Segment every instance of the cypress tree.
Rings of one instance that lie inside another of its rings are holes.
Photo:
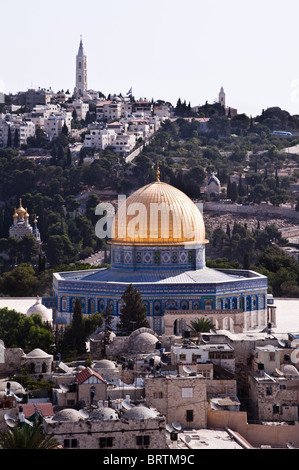
[[[7,147],[11,147],[12,145],[11,130],[11,129],[9,125],[8,131],[7,146]]]
[[[130,284],[125,291],[122,297],[124,303],[121,309],[120,316],[120,320],[119,327],[122,333],[129,334],[136,329],[143,327],[149,327],[149,324],[146,318],[147,310],[142,300],[142,297],[140,292]]]
[[[85,343],[84,330],[84,324],[83,320],[82,309],[80,299],[77,298],[75,304],[73,312],[73,316],[71,326],[72,349],[76,350],[79,354],[86,351]]]
[[[17,148],[19,147],[19,134],[18,129],[15,129],[14,138],[14,147]]]

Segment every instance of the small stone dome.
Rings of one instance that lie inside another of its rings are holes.
[[[82,418],[79,412],[80,411],[78,411],[74,409],[63,409],[56,413],[52,419],[54,421],[70,421],[75,422]]]
[[[7,388],[7,383],[11,384],[10,385],[10,389],[13,393],[18,394],[26,394],[26,392],[22,385],[19,383],[15,381],[2,381],[4,382],[0,382],[0,389],[1,393],[2,391],[6,392]]]
[[[115,369],[116,367],[115,363],[112,361],[105,359],[98,361],[94,366],[95,369]]]
[[[119,418],[117,413],[116,410],[113,409],[109,407],[103,407],[93,411],[92,412],[90,415],[90,419],[95,420],[118,420]]]
[[[155,365],[160,363],[161,361],[161,357],[157,355],[153,354],[151,354],[144,359],[148,362],[150,362],[150,360],[153,360]]]
[[[50,358],[51,356],[44,351],[38,348],[35,349],[30,352],[31,353],[26,354],[26,357],[29,358]]]
[[[51,322],[52,320],[52,316],[51,311],[41,304],[41,300],[37,295],[36,302],[36,303],[29,308],[26,313],[26,316],[30,316],[34,314],[39,314],[44,322]]]
[[[131,348],[133,352],[138,353],[144,353],[144,354],[148,353],[155,352],[156,348],[157,340],[158,342],[157,337],[152,334],[147,332],[144,332],[134,337],[134,339],[131,344]]]
[[[142,406],[139,406],[133,407],[124,414],[124,417],[128,419],[152,419],[157,417],[157,413],[154,410],[141,405]]]

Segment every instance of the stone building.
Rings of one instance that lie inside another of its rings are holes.
[[[63,448],[84,449],[106,449],[110,450],[129,449],[165,449],[166,445],[165,418],[156,411],[145,406],[140,406],[132,407],[127,404],[128,409],[115,409],[107,407],[99,408],[89,413],[85,414],[76,410],[67,408],[57,412],[52,418],[43,418],[43,429],[46,434],[53,434],[56,439],[60,442]]]
[[[145,391],[147,403],[151,406],[159,410],[166,418],[168,423],[179,422],[182,427],[205,428],[207,425],[207,417],[206,413],[207,405],[206,380],[201,376],[192,377],[188,376],[174,376],[168,375],[162,376],[145,378]]]
[[[267,374],[263,369],[257,372],[251,372],[249,375],[249,396],[251,400],[251,405],[250,409],[252,418],[259,421],[284,421],[289,422],[298,421],[299,417],[298,411],[299,407],[298,391],[299,389],[299,372],[292,364],[284,364],[280,369],[276,376]]]
[[[22,367],[26,367],[29,373],[33,376],[38,376],[41,374],[46,375],[50,375],[52,372],[53,359],[53,355],[49,354],[42,350],[38,348],[36,348],[29,353],[24,356],[22,362]]]

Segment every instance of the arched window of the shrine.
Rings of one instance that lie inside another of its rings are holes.
[[[103,299],[99,299],[98,302],[98,309],[99,313],[104,313],[105,309],[105,301]]]
[[[66,297],[62,297],[61,300],[61,311],[66,311],[67,309],[67,299]]]

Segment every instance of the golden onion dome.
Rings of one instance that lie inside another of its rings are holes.
[[[149,184],[139,189],[126,199],[126,204],[121,204],[114,218],[112,229],[112,235],[109,244],[158,245],[201,244],[209,243],[205,238],[205,227],[203,217],[199,209],[188,196],[176,188],[166,183],[160,181],[158,171],[157,173],[157,181]]]
[[[13,218],[17,218],[18,216],[16,208],[13,210],[15,211],[13,215]]]
[[[26,214],[26,210],[22,207],[22,200],[20,197],[20,203],[19,207],[16,212],[18,213],[16,214],[23,215],[21,214],[25,215]]]

